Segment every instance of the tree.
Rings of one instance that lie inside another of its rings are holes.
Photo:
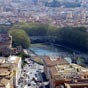
[[[30,40],[29,37],[25,31],[23,30],[17,29],[13,29],[15,30],[11,30],[8,32],[12,35],[13,45],[13,46],[17,46],[20,45],[24,48],[28,48],[30,44]]]
[[[11,28],[12,30],[17,29],[23,30],[30,36],[46,36],[47,32],[48,25],[44,24],[40,24],[36,23],[32,24],[33,23],[20,23],[15,25]]]
[[[29,23],[19,23],[15,25],[13,25],[12,29],[11,27],[12,30],[19,29],[16,31],[21,30],[25,31],[29,36],[47,36],[48,41],[53,42],[58,44],[59,43],[63,44],[70,47],[82,50],[86,51],[84,50],[88,50],[88,33],[86,28],[84,27],[67,27],[59,28],[55,26],[52,26],[48,24],[44,24],[34,23],[35,24]],[[44,41],[46,40],[41,39]]]
[[[72,46],[78,49],[87,50],[88,48],[88,43],[87,45],[88,39],[88,34],[85,30],[84,32],[82,28],[81,30],[81,26],[80,28],[76,27],[65,27],[63,28],[59,28],[57,31],[57,40],[62,42],[62,43],[66,44],[70,46]]]
[[[45,4],[45,6],[52,7],[60,7],[61,5],[61,3],[59,1],[55,0],[54,0],[50,2],[47,1]]]

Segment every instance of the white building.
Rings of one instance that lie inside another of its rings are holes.
[[[15,75],[14,79],[16,87],[18,86],[18,81],[20,77],[21,73],[21,66],[22,64],[21,57],[14,56],[10,56],[8,59],[8,62],[14,64],[14,65],[16,69],[15,70]]]

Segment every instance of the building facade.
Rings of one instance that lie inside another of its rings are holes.
[[[59,58],[55,59],[54,58],[50,59],[51,58],[47,57],[43,59],[44,63],[44,71],[48,80],[49,80],[50,86],[50,88],[88,88],[88,69],[83,67],[76,64],[70,64],[65,60],[63,58]]]
[[[13,56],[11,56],[7,58],[3,58],[5,57],[0,58],[0,82],[2,85],[0,87],[1,88],[17,88],[19,79],[21,74],[21,66],[22,62],[21,61],[21,57]],[[4,80],[2,79],[5,79],[6,83],[2,81]],[[10,74],[11,74],[11,75],[10,76]],[[5,84],[4,85],[4,83],[5,83]],[[2,86],[4,87],[1,87]],[[8,87],[8,86],[9,86],[10,87]]]
[[[1,33],[0,36],[0,54],[3,55],[8,55],[10,53],[10,49],[12,46],[12,36],[8,35],[10,34],[5,33]]]

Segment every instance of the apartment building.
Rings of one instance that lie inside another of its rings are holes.
[[[8,62],[13,64],[15,67],[15,72],[14,83],[16,86],[17,88],[18,84],[18,81],[20,77],[21,73],[21,66],[22,62],[21,61],[21,57],[14,56],[10,56],[8,59]]]
[[[13,78],[15,74],[14,71],[14,66],[13,68],[11,64],[0,64],[0,88],[14,88],[14,85]]]
[[[44,71],[47,77],[48,80],[49,78],[48,74],[49,76],[49,68],[54,67],[52,66],[60,65],[69,64],[66,60],[60,57],[55,56],[51,56],[51,57],[46,56],[43,60],[44,64]]]
[[[50,88],[88,88],[88,69],[76,64],[70,64],[63,58],[55,56],[50,56],[52,57],[46,57],[43,59],[44,65],[44,71],[48,80],[49,80],[50,86]]]
[[[57,65],[49,68],[49,72],[48,76],[50,84],[50,88],[61,88],[59,87],[63,86],[63,88],[88,88],[88,69],[83,67],[76,64],[70,64],[68,65]]]
[[[15,55],[23,51],[22,47],[20,46],[12,47],[12,36],[10,34],[6,33],[0,33],[0,55],[3,56]]]
[[[50,59],[48,58],[46,59],[45,57],[44,67],[45,69],[44,70],[48,79],[49,79],[50,84],[50,88],[88,88],[88,69],[83,67],[76,64],[68,64],[64,59],[55,61],[50,61]]]
[[[4,33],[0,33],[0,54],[4,55],[8,55],[10,53],[10,49],[12,46],[12,36],[8,35],[10,34]]]
[[[22,65],[21,61],[21,57],[13,56],[11,56],[7,58],[4,57],[0,58],[0,67],[3,67],[1,68],[0,69],[0,75],[1,73],[0,79],[3,75],[4,80],[6,77],[6,75],[9,76],[8,75],[11,77],[11,81],[6,79],[7,80],[5,85],[3,82],[1,78],[1,83],[5,86],[6,86],[6,87],[3,88],[17,88],[18,84],[18,81],[20,77],[21,73],[21,63]],[[10,74],[10,70],[12,72],[11,75]],[[7,87],[8,86],[6,85],[10,85],[10,87]],[[6,74],[5,76],[5,73],[8,73]],[[1,86],[0,88],[2,88]],[[3,69],[4,69],[4,70],[3,71]]]

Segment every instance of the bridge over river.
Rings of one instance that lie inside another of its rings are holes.
[[[35,55],[40,56],[40,57],[48,55],[48,56],[52,56],[65,57],[63,58],[67,57],[71,58],[71,62],[77,63],[77,58],[80,57],[84,57],[87,62],[88,56],[88,55],[84,53],[78,53],[80,54],[74,53],[73,53],[66,48],[62,46],[59,46],[58,48],[55,46],[43,44],[32,44],[30,48],[30,49],[34,54]],[[74,50],[74,52],[75,52],[75,51]],[[68,61],[69,61],[69,60],[68,59]]]

